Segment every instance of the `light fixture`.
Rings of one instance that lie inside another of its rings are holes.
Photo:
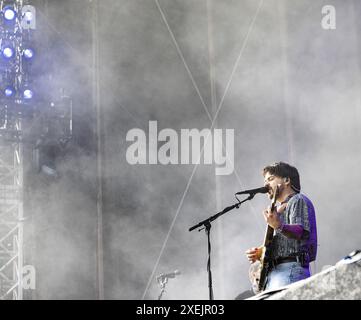
[[[31,100],[33,98],[34,94],[34,93],[31,88],[27,87],[24,87],[22,92],[23,94],[23,99],[26,100]]]
[[[32,48],[28,47],[27,47],[23,50],[23,54],[24,58],[29,60],[33,58],[34,54],[34,50]]]
[[[14,87],[10,85],[7,86],[3,89],[3,93],[6,98],[11,98],[15,96],[15,92],[16,92]]]
[[[30,23],[32,20],[34,16],[32,12],[30,11],[26,11],[23,15],[23,19],[27,22],[25,23]]]
[[[15,51],[13,47],[8,45],[4,45],[6,46],[3,46],[2,51],[2,56],[7,59],[10,59],[14,57]]]
[[[15,11],[13,6],[8,5],[3,8],[3,13],[5,20],[11,22],[9,21],[14,21],[16,17],[16,11]]]

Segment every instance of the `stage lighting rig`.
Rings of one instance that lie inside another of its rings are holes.
[[[26,123],[34,118],[35,111],[42,106],[36,104],[34,98],[38,96],[34,91],[32,63],[34,59],[34,47],[32,46],[33,30],[35,30],[36,12],[34,7],[28,4],[28,0],[0,0],[0,161],[1,165],[0,182],[0,190],[5,192],[0,192],[0,213],[1,217],[0,228],[0,300],[17,299],[23,299],[23,292],[26,288],[23,284],[24,270],[23,237],[24,228],[23,223],[24,218],[23,213],[24,209],[23,204],[23,151],[24,143],[33,143],[31,139],[27,134]]]
[[[72,138],[72,100],[63,93],[60,99],[50,102],[45,100],[39,93],[38,87],[34,77],[33,63],[39,55],[34,41],[34,31],[36,27],[36,9],[29,4],[30,0],[0,0],[0,163],[9,167],[9,172],[0,174],[0,188],[9,188],[11,192],[12,202],[0,193],[0,214],[2,218],[0,222],[0,299],[23,299],[23,279],[24,262],[23,247],[23,205],[22,194],[24,189],[23,184],[23,149],[32,148],[37,167],[40,173],[52,178],[58,177],[58,171],[56,165],[58,158],[65,154],[68,141]],[[3,217],[7,211],[9,214],[9,220],[5,221]],[[15,244],[10,250],[6,249],[9,242]],[[9,185],[3,186],[5,180],[1,178],[5,175]]]
[[[0,78],[5,78],[7,74],[12,74],[11,81],[7,80],[1,82],[0,104],[4,105],[2,109],[5,110],[0,116],[9,119],[5,123],[10,125],[10,121],[16,121],[16,117],[21,118],[32,116],[32,111],[35,105],[35,97],[38,97],[34,90],[35,85],[33,84],[32,73],[32,68],[35,52],[33,44],[33,31],[35,27],[36,11],[34,7],[28,4],[28,1],[22,0],[0,0],[0,11],[1,15],[0,32]]]

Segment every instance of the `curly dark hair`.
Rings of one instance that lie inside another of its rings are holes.
[[[263,175],[264,177],[267,172],[270,174],[280,177],[285,178],[289,178],[291,182],[291,187],[295,192],[299,193],[301,189],[300,180],[299,174],[297,169],[294,167],[284,162],[276,162],[276,163],[266,166],[263,170]]]

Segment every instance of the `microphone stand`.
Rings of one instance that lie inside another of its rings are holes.
[[[158,297],[158,300],[161,300],[162,296],[165,291],[165,287],[168,281],[168,277],[160,277],[158,280],[159,286],[160,284],[161,291]]]
[[[214,299],[212,283],[211,260],[211,243],[210,238],[211,222],[215,220],[224,214],[236,208],[238,209],[241,204],[245,202],[254,198],[255,194],[251,193],[245,200],[241,201],[236,197],[236,199],[239,201],[235,204],[227,207],[221,211],[210,217],[189,228],[189,232],[195,229],[200,228],[198,231],[205,229],[206,235],[207,235],[208,247],[208,257],[207,266],[208,278],[209,296],[209,300],[213,300]]]

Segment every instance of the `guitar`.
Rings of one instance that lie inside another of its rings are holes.
[[[267,281],[267,277],[270,270],[270,258],[271,244],[273,239],[274,233],[274,229],[267,224],[267,227],[264,239],[263,245],[257,249],[262,250],[260,260],[253,263],[249,270],[249,276],[252,286],[252,288],[255,294],[262,292],[265,288]],[[276,200],[279,194],[279,188],[277,185],[273,194],[270,211],[273,212],[275,209],[276,204]]]

